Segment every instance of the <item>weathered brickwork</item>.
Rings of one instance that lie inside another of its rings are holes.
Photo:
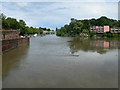
[[[12,39],[6,40],[2,40],[2,51],[3,53],[10,50],[15,48],[19,46],[28,45],[29,43],[29,38],[21,38],[17,39]]]
[[[20,35],[20,31],[18,30],[6,30],[2,29],[0,30],[1,34],[0,39],[4,40],[7,39],[16,39],[20,38],[19,33]]]
[[[29,43],[29,38],[20,38],[20,34],[19,36],[20,32],[19,30],[7,29],[9,30],[1,29],[0,30],[0,35],[1,33],[0,38],[0,42],[3,42],[0,44],[1,48],[0,46],[0,52],[1,50],[0,54],[15,48],[19,46],[28,45]]]

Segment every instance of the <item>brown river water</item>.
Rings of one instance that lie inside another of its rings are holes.
[[[43,37],[38,36],[36,37],[32,37],[30,40],[30,45],[17,48],[2,55],[2,68],[3,88],[117,88],[118,86],[118,46],[119,41],[116,39],[93,39],[76,37],[72,38],[68,37],[58,37],[54,35],[47,35]]]

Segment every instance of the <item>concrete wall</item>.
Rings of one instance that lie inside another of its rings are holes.
[[[28,45],[29,43],[29,38],[21,38],[19,39],[12,39],[6,40],[2,40],[2,50],[1,50],[3,53],[10,50],[15,48],[19,46]]]

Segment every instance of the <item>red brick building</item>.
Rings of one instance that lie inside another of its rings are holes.
[[[1,29],[0,32],[1,36],[0,34],[0,38],[1,40],[12,39],[16,39],[20,38],[19,33],[20,35],[20,31],[18,30],[14,30],[10,29],[12,30],[8,29],[10,30]]]

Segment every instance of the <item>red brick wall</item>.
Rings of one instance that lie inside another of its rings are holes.
[[[2,40],[7,39],[19,39],[20,38],[19,33],[20,35],[20,31],[16,30],[2,30],[4,29],[0,30],[1,35],[0,39],[4,39]]]
[[[29,38],[22,38],[20,39],[12,39],[6,40],[2,40],[2,52],[8,51],[15,48],[19,46],[28,45],[29,43]]]

